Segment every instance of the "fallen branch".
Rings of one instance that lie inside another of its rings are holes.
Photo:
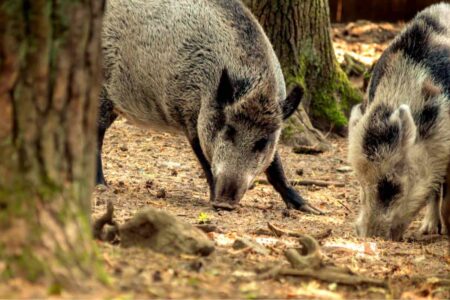
[[[332,181],[312,180],[292,180],[288,182],[294,186],[310,186],[327,187],[331,186],[340,187],[345,187],[345,183],[341,182]],[[269,185],[270,183],[265,179],[259,179],[254,181],[255,184],[265,185]]]
[[[320,154],[324,152],[324,150],[316,147],[306,146],[298,146],[293,148],[293,152],[297,154],[304,154],[315,155]]]
[[[322,256],[320,252],[320,247],[318,243],[313,237],[306,235],[302,235],[299,237],[299,241],[302,246],[302,249],[289,249],[285,251],[285,256],[293,268],[282,268],[278,266],[275,268],[261,275],[260,278],[264,278],[280,276],[295,276],[306,277],[333,283],[355,286],[359,286],[365,284],[383,287],[387,287],[386,281],[367,277],[355,274],[349,269],[331,265],[326,265],[322,260]],[[283,231],[269,223],[269,228],[280,235]]]
[[[348,285],[357,286],[364,284],[372,285],[382,287],[387,287],[387,284],[384,280],[376,279],[358,275],[354,275],[330,270],[326,267],[319,269],[303,269],[303,270],[288,268],[283,268],[279,270],[278,275],[288,276],[292,276],[307,277],[316,279],[328,282]]]

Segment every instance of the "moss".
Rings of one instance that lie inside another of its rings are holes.
[[[46,262],[42,261],[40,258],[36,257],[34,253],[29,249],[25,249],[22,253],[18,258],[17,263],[18,267],[22,270],[26,270],[26,278],[31,281],[35,282],[44,275],[48,272]]]
[[[63,289],[62,285],[56,282],[55,282],[51,284],[48,289],[48,294],[52,296],[58,296],[62,294]]]
[[[355,88],[351,84],[344,72],[336,65],[336,73],[320,85],[320,89],[312,92],[311,115],[320,120],[324,120],[332,126],[341,127],[346,126],[348,122],[346,115],[348,115],[352,106],[362,101],[362,94]]]
[[[305,90],[304,101],[310,103],[310,116],[325,122],[332,126],[342,127],[348,124],[347,116],[352,106],[362,100],[362,94],[352,86],[346,75],[341,69],[337,62],[335,62],[335,72],[326,78],[322,73],[324,73],[320,59],[320,55],[317,53],[310,40],[302,43],[301,49],[299,49],[298,64],[285,71],[286,84],[290,86],[295,84],[300,86]],[[283,132],[283,138],[289,138],[293,131],[294,124],[286,126]],[[311,84],[312,88],[309,87],[308,80],[315,80]]]

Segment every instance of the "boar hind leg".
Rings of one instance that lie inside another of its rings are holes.
[[[282,164],[280,157],[278,153],[276,153],[274,159],[271,164],[265,172],[269,182],[281,196],[283,200],[286,204],[288,208],[293,208],[301,211],[310,213],[315,214],[323,214],[323,212],[315,208],[307,203],[300,195],[289,183],[284,172]]]
[[[435,234],[440,233],[441,229],[441,222],[440,218],[439,209],[440,195],[441,195],[440,191],[436,191],[431,197],[430,201],[427,205],[424,220],[423,218],[422,225],[419,232],[422,234]]]
[[[194,138],[190,140],[190,142],[191,146],[201,165],[206,177],[210,190],[210,199],[213,200],[214,194],[214,182],[210,164],[206,158],[201,148],[200,143],[198,138]]]
[[[106,91],[102,90],[100,98],[100,103],[98,125],[98,129],[97,160],[96,185],[100,184],[107,185],[104,177],[102,164],[102,160],[101,156],[102,152],[103,141],[107,130],[115,120],[118,115],[114,111],[114,107],[112,101],[106,97]]]
[[[450,191],[448,190],[450,187],[450,164],[447,170],[447,172],[446,181],[444,185],[444,196],[441,203],[441,216],[443,223],[444,227],[446,228],[447,234],[450,240]],[[449,248],[449,252],[450,254],[450,250]]]

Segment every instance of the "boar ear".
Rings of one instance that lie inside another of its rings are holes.
[[[352,108],[349,121],[349,131],[351,131],[356,125],[362,117],[363,116],[362,105],[363,104],[357,104]]]
[[[400,132],[402,145],[407,146],[414,144],[416,139],[417,133],[417,128],[414,121],[409,105],[403,104],[391,115],[390,120],[392,122],[400,122]]]
[[[289,94],[287,98],[282,102],[282,106],[283,120],[285,120],[291,116],[296,110],[300,103],[302,99],[303,94],[303,90],[300,86],[296,85]]]
[[[234,101],[234,88],[228,73],[227,69],[224,69],[222,72],[218,87],[216,99],[220,107],[224,107],[233,103]]]

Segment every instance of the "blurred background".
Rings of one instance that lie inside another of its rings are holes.
[[[419,11],[432,4],[442,2],[437,0],[329,0],[330,6],[330,15],[332,22],[349,22],[364,19],[374,21],[390,21],[409,20]]]

